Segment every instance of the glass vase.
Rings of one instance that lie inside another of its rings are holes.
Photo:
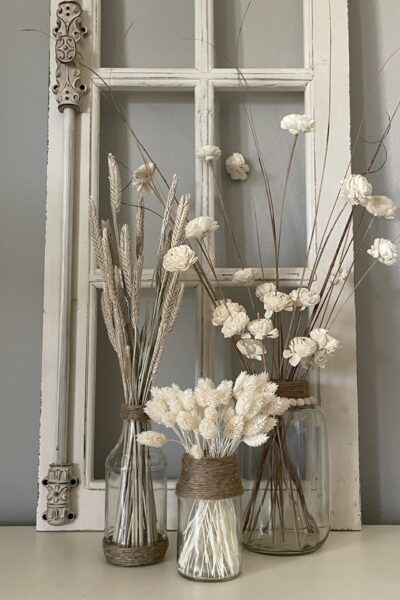
[[[105,469],[105,529],[103,543],[104,554],[110,563],[120,566],[139,566],[159,562],[164,558],[168,545],[166,529],[167,481],[166,468],[167,464],[164,453],[159,449],[149,448],[137,443],[136,435],[150,428],[147,420],[124,419],[121,435],[116,445],[107,457]]]
[[[329,517],[330,509],[328,447],[326,418],[324,414],[314,398],[307,397],[292,400],[293,406],[281,417],[277,427],[271,432],[268,442],[262,447],[253,476],[254,481],[249,502],[244,512],[244,544],[246,548],[259,553],[281,555],[294,555],[315,552],[325,541],[329,533]]]
[[[183,460],[191,463],[193,469],[186,469],[187,476],[182,479],[182,473],[177,485],[178,505],[177,570],[180,575],[191,580],[207,582],[219,582],[231,580],[239,576],[241,571],[242,505],[241,501],[242,489],[236,458],[231,456],[225,458],[235,460],[234,468],[228,467],[226,485],[218,486],[214,473],[215,460],[223,464],[224,458],[218,459],[209,458],[188,460],[188,455],[185,455]],[[233,472],[233,477],[229,477],[229,471]],[[211,463],[211,470],[207,471]],[[229,489],[233,483],[233,488]]]

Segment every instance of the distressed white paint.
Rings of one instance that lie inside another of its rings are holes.
[[[101,529],[103,525],[104,483],[93,480],[93,444],[95,403],[96,287],[101,287],[101,280],[94,268],[94,260],[89,255],[87,216],[87,200],[90,194],[98,198],[98,180],[99,90],[109,85],[113,90],[195,90],[195,130],[196,147],[214,141],[214,89],[239,90],[238,76],[233,69],[215,69],[213,63],[213,0],[195,0],[195,69],[100,69],[92,84],[92,92],[78,123],[76,161],[79,165],[79,177],[75,183],[75,206],[77,218],[74,223],[73,290],[71,349],[69,458],[76,466],[82,482],[76,492],[78,518],[64,529]],[[339,330],[335,332],[344,344],[341,352],[321,380],[321,399],[328,416],[331,444],[332,483],[332,525],[338,529],[357,529],[360,525],[358,466],[357,393],[356,379],[354,306],[350,301],[343,312]],[[329,0],[304,0],[305,69],[244,69],[248,87],[256,91],[305,90],[306,111],[315,114],[318,124],[316,136],[307,136],[306,156],[308,223],[309,232],[315,205],[315,186],[320,177],[324,152],[328,105],[327,98],[329,66]],[[55,200],[60,194],[60,145],[63,139],[60,116],[50,95],[49,129],[48,204],[43,362],[43,393],[39,479],[46,470],[55,446],[56,409],[54,405],[55,373],[54,349],[57,345],[59,324],[57,310],[61,277],[57,270],[62,222],[59,206]],[[319,215],[318,232],[328,213],[331,200],[329,189],[336,189],[349,160],[349,139],[347,23],[347,0],[334,0],[332,8],[332,121],[328,164]],[[212,372],[212,334],[204,292],[198,286],[197,319],[197,373]],[[100,0],[83,0],[82,5],[89,28],[89,35],[83,49],[84,60],[94,68],[99,66],[99,42]],[[214,215],[214,194],[209,169],[198,160],[196,166],[196,213]],[[283,270],[283,279],[292,283],[301,280],[302,265]],[[232,285],[233,269],[218,269],[218,279],[225,285]],[[44,505],[44,491],[41,490],[38,507],[38,529],[51,529],[40,518]],[[54,50],[51,46],[51,82],[54,78]],[[145,271],[142,285],[147,286],[151,271]],[[52,22],[58,2],[51,0]],[[197,283],[188,276],[186,283],[193,286]],[[265,269],[267,278],[272,277],[272,270]],[[215,252],[211,242],[210,253]]]

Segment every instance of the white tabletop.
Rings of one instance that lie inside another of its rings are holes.
[[[0,527],[0,598],[6,600],[169,600],[236,600],[318,600],[396,600],[400,598],[400,526],[366,526],[362,532],[333,532],[321,550],[314,554],[300,557],[270,557],[244,552],[242,576],[234,581],[214,584],[189,582],[179,577],[175,570],[175,532],[170,532],[170,547],[165,561],[161,564],[138,568],[118,568],[105,563],[102,553],[101,542],[102,534],[97,532],[38,533],[31,527]]]

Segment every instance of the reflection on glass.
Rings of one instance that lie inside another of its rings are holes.
[[[103,67],[134,67],[163,68],[172,67],[179,68],[194,67],[194,2],[190,0],[131,0],[102,0],[101,7],[102,36],[101,63]]]
[[[249,0],[215,0],[215,32],[216,66],[226,68],[287,68],[302,67],[304,63],[303,54],[303,0],[253,0],[249,7]]]
[[[264,166],[268,174],[276,218],[279,220],[285,179],[293,138],[289,133],[280,129],[280,120],[288,113],[304,113],[303,95],[299,93],[223,92],[216,95],[216,111],[220,136],[219,144],[222,149],[222,162],[216,164],[216,171],[223,200],[239,249],[244,264],[248,267],[274,267],[274,249],[264,180],[261,173],[254,139],[250,128],[249,119],[253,121]],[[306,256],[306,210],[304,136],[299,136],[290,175],[284,212],[280,261],[281,267],[292,267],[304,264]],[[216,261],[218,266],[229,267],[240,267],[240,260],[225,222],[217,192],[215,195],[216,217],[222,226],[216,237]],[[233,181],[225,170],[224,161],[234,152],[241,152],[250,166],[249,178],[245,181]],[[254,205],[256,214],[261,251],[261,261],[259,255]]]

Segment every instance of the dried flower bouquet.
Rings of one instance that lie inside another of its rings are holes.
[[[124,547],[140,548],[157,544],[159,539],[148,448],[137,442],[138,435],[145,433],[149,434],[147,417],[143,411],[147,401],[154,378],[158,370],[168,336],[173,329],[182,303],[184,285],[180,280],[180,273],[189,269],[197,260],[197,256],[189,246],[182,244],[189,206],[189,196],[183,196],[175,206],[177,181],[174,176],[165,204],[161,225],[159,246],[154,271],[154,300],[152,308],[141,311],[141,282],[144,260],[145,205],[142,193],[151,184],[153,169],[150,162],[135,172],[135,186],[139,193],[136,217],[136,228],[133,252],[130,229],[127,224],[119,225],[118,218],[121,207],[122,184],[118,165],[113,155],[109,155],[108,160],[112,222],[104,221],[99,224],[95,202],[90,198],[89,205],[90,233],[98,267],[103,277],[103,289],[101,295],[101,308],[109,339],[118,359],[123,388],[125,415],[124,444],[117,514],[111,539],[106,542]]]
[[[287,383],[307,380],[311,369],[322,369],[341,344],[330,333],[345,305],[377,262],[390,266],[396,263],[398,254],[395,242],[378,237],[371,248],[366,250],[373,260],[365,274],[347,291],[352,282],[354,263],[365,239],[376,219],[393,219],[397,208],[391,199],[381,195],[374,195],[366,174],[373,172],[376,159],[390,128],[386,129],[366,173],[362,175],[345,173],[316,247],[315,256],[311,260],[311,250],[316,244],[317,223],[320,209],[324,171],[316,195],[316,207],[307,249],[307,263],[304,268],[298,288],[287,291],[280,280],[280,260],[288,185],[299,136],[313,134],[316,124],[310,115],[288,115],[281,120],[281,128],[293,136],[279,213],[272,195],[269,176],[258,148],[257,130],[250,110],[248,116],[257,152],[261,175],[265,183],[267,219],[270,223],[274,249],[275,277],[273,281],[263,281],[262,243],[256,221],[255,230],[259,252],[259,268],[248,267],[243,263],[238,243],[217,181],[215,165],[223,152],[216,146],[207,146],[198,150],[197,158],[208,163],[214,177],[218,199],[241,266],[232,279],[247,288],[254,316],[250,316],[243,305],[222,296],[214,309],[212,323],[221,329],[223,336],[231,340],[246,361],[248,372],[269,371],[273,379],[285,383],[285,389],[289,389]],[[258,517],[267,505],[271,506],[276,529],[281,531],[284,539],[287,522],[294,523],[299,547],[303,544],[299,531],[305,531],[307,536],[319,535],[317,523],[307,506],[300,478],[292,461],[286,440],[287,425],[280,419],[277,427],[272,432],[262,452],[250,502],[245,511],[244,530],[249,540],[259,526]],[[233,180],[244,182],[251,179],[250,170],[242,154],[236,152],[225,161],[226,171]],[[362,240],[356,256],[352,258],[352,247],[355,234]],[[285,516],[287,495],[292,514],[289,519]],[[312,399],[302,396],[298,402],[304,405],[311,404]],[[357,209],[364,210],[352,230]],[[314,280],[318,271],[321,282],[318,288]],[[321,274],[323,263],[328,265],[325,272]],[[283,317],[284,313],[288,314],[288,326]],[[306,278],[306,267],[311,274]]]
[[[270,381],[267,374],[252,375],[242,372],[234,384],[230,381],[224,381],[216,387],[210,379],[200,379],[195,389],[182,390],[177,386],[152,389],[152,398],[147,404],[145,410],[152,420],[173,430],[186,453],[183,460],[183,471],[177,486],[177,494],[181,500],[189,499],[190,503],[184,523],[180,523],[178,558],[178,571],[183,576],[201,580],[230,579],[240,573],[241,559],[240,542],[241,520],[240,501],[238,506],[237,499],[242,493],[240,478],[237,472],[236,451],[241,442],[253,447],[264,445],[270,431],[275,427],[278,417],[286,411],[289,405],[287,401],[276,396],[277,385]],[[138,435],[138,442],[146,446],[161,446],[168,440],[163,433],[144,432]],[[185,510],[182,505],[180,511],[180,521]]]

